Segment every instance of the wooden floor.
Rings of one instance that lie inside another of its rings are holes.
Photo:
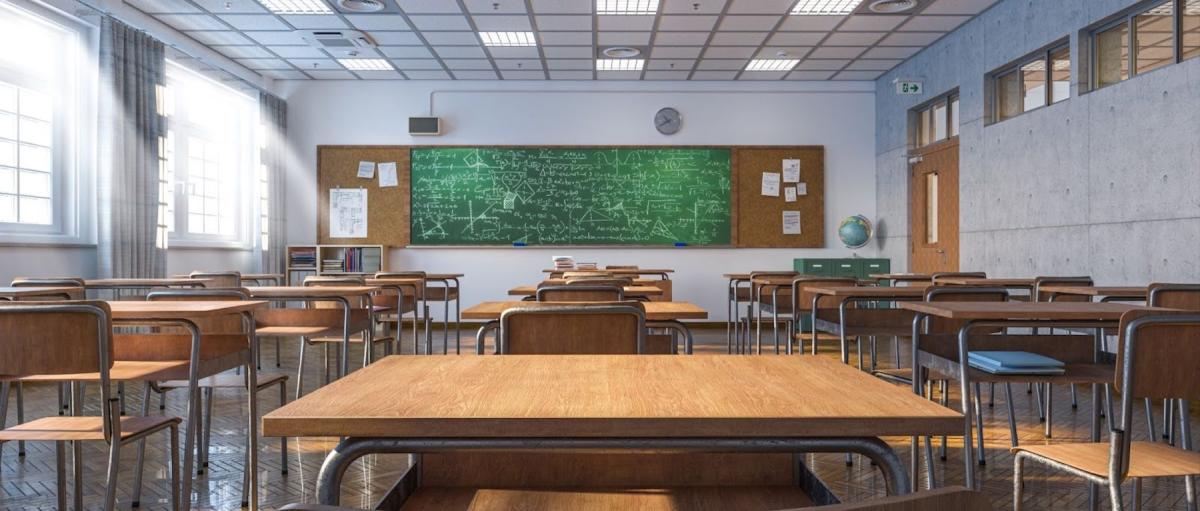
[[[210,460],[207,473],[196,477],[192,497],[195,509],[231,510],[240,508],[245,424],[243,392],[224,388],[217,391]],[[288,475],[281,475],[280,447],[277,439],[265,439],[261,459],[262,505],[269,509],[314,498],[314,482],[322,460],[334,443],[331,439],[291,439],[288,448]],[[0,468],[0,510],[55,509],[54,449],[52,444],[28,444],[26,457],[18,457],[15,444],[4,444]],[[1032,408],[1033,397],[1021,386],[1013,392],[1021,443],[1086,441],[1089,429],[1090,392],[1079,392],[1079,409],[1072,409],[1067,388],[1054,389],[1053,438],[1047,440]],[[985,387],[986,465],[976,472],[996,509],[1011,509],[1012,470],[1004,396],[998,387],[994,407],[987,407]],[[406,455],[367,456],[346,474],[342,505],[370,508],[407,465]],[[883,479],[866,462],[847,467],[842,455],[810,455],[809,464],[843,500],[860,500],[883,494]],[[1086,485],[1079,479],[1031,465],[1026,468],[1027,509],[1086,509],[1087,500]],[[141,509],[168,509],[165,435],[156,435],[150,442]],[[1147,480],[1143,486],[1145,510],[1185,510],[1183,480]],[[85,508],[96,509],[103,494],[105,455],[99,444],[85,446]],[[48,385],[29,385],[25,389],[26,418],[55,414],[56,391]],[[948,460],[935,466],[939,483],[962,484],[961,439],[951,438]],[[295,380],[297,341],[284,341],[282,369],[275,369],[272,340],[264,344],[264,373],[286,372]],[[130,509],[135,449],[129,446],[123,451],[120,487],[118,491],[119,508]],[[725,331],[697,331],[697,352],[725,352]],[[310,391],[322,378],[320,350],[310,350],[305,380]],[[155,412],[184,415],[184,401],[178,391],[168,397],[166,412]],[[260,400],[263,413],[277,407],[278,391],[265,391]],[[128,409],[140,410],[141,385],[129,388]],[[903,459],[908,457],[908,438],[887,438]],[[1135,407],[1137,440],[1146,438],[1142,407]],[[891,361],[890,342],[880,342],[880,361]],[[474,353],[472,335],[464,334],[463,353]],[[95,392],[91,392],[89,413],[97,413]],[[9,406],[9,425],[15,420],[15,408]],[[952,392],[952,404],[958,396]]]

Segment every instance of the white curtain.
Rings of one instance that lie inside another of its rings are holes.
[[[265,223],[260,241],[257,245],[261,255],[260,259],[261,271],[265,273],[284,273],[285,234],[286,230],[285,185],[287,105],[283,99],[265,92],[259,92],[260,120],[264,128],[261,159],[263,178],[264,194],[267,200],[263,206],[265,210],[260,221]]]
[[[166,236],[164,220],[165,208],[161,200],[161,142],[166,130],[166,122],[158,107],[158,94],[165,81],[164,44],[144,33],[107,16],[102,19],[99,54],[100,74],[98,188],[98,274],[103,277],[151,278],[166,276]]]

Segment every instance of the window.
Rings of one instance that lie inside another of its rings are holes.
[[[253,243],[251,226],[255,224],[255,205],[258,177],[257,100],[168,60],[167,83],[160,106],[168,121],[168,133],[164,140],[162,186],[170,192],[164,194],[165,226],[173,246],[225,246],[248,247]]]
[[[939,185],[939,175],[936,171],[925,174],[926,184],[926,243],[930,245],[938,244],[939,240],[939,202],[938,202],[940,190]]]
[[[1002,68],[990,74],[992,93],[990,122],[996,122],[1008,119],[1029,111],[1068,99],[1070,95],[1071,65],[1069,45],[1061,41],[1046,49],[1040,50]]]
[[[1091,40],[1093,55],[1091,88],[1096,89],[1122,81],[1138,74],[1144,73],[1200,55],[1200,0],[1160,0],[1143,6],[1109,21],[1092,31]]]
[[[84,109],[90,106],[87,93],[94,77],[83,70],[93,67],[86,64],[86,29],[73,20],[32,7],[26,9],[0,3],[0,241],[20,243],[38,243],[87,242],[89,230],[82,227],[78,217],[92,202],[85,194],[77,195],[77,190],[86,189],[80,182],[85,176],[76,175],[79,155],[87,154],[90,131],[80,121]]]
[[[958,121],[959,117],[958,108],[958,94],[951,94],[936,99],[915,111],[915,132],[914,143],[915,147],[923,147],[949,138],[958,136]]]

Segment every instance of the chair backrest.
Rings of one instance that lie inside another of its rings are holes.
[[[401,271],[379,272],[375,273],[375,278],[379,279],[398,278],[420,278],[424,279],[427,275],[426,271]]]
[[[330,286],[361,286],[365,284],[365,278],[356,276],[307,276],[303,282],[303,286],[307,287]],[[341,305],[335,302],[329,301],[319,301],[310,303],[310,308],[335,308],[340,309]],[[367,307],[361,297],[347,296],[351,301],[351,306],[357,308]]]
[[[928,302],[973,302],[977,301],[988,302],[1003,302],[1008,300],[1008,292],[1004,288],[969,286],[931,287],[926,290],[924,300]],[[926,323],[928,334],[957,334],[960,328],[965,324],[965,320],[956,320],[934,317],[930,317]],[[981,329],[974,332],[979,333],[995,332],[996,330]]]
[[[242,288],[242,280],[241,273],[237,271],[222,271],[216,272],[194,271],[189,274],[189,278],[198,279],[207,279],[211,281],[204,287],[211,288]]]
[[[811,311],[814,294],[806,289],[811,287],[832,286],[857,286],[857,279],[849,277],[823,277],[799,276],[792,279],[791,290],[793,298],[793,310],[801,314]],[[832,300],[823,300],[827,306],[822,308],[836,308],[836,302]]]
[[[638,270],[640,266],[636,265],[606,265],[604,269],[613,270]]]
[[[602,277],[598,278],[581,278],[565,279],[564,285],[599,285],[625,287],[633,285],[633,279],[630,277]]]
[[[550,303],[510,309],[503,312],[500,319],[498,352],[502,354],[640,354],[645,352],[646,332],[644,308],[637,302],[587,303]]]
[[[15,287],[64,287],[75,288],[68,293],[71,300],[81,300],[86,298],[85,281],[81,278],[74,277],[34,278],[18,277],[11,282],[10,286]],[[37,297],[36,301],[52,301],[56,299],[55,295],[45,297]]]
[[[1094,285],[1093,279],[1088,276],[1062,277],[1054,276],[1039,276],[1034,279],[1033,297],[1034,301],[1045,302],[1050,300],[1050,293],[1041,290],[1043,286],[1058,285],[1063,285],[1084,286],[1089,287]],[[1072,301],[1081,302],[1087,302],[1091,300],[1091,297],[1084,295],[1057,295],[1054,300],[1060,302]]]
[[[987,278],[986,272],[935,272],[931,274],[931,283],[934,285],[941,285],[944,283],[938,281],[945,278]]]
[[[548,286],[541,286],[536,290],[535,299],[539,302],[605,302],[624,301],[623,287],[610,285],[576,285]]]
[[[1148,286],[1148,297],[1147,304],[1156,307],[1161,307],[1191,311],[1200,311],[1200,284],[1183,284],[1153,283]]]
[[[243,288],[182,288],[178,289],[159,289],[148,292],[144,298],[148,301],[235,301],[248,300],[250,296],[249,291]],[[240,313],[208,318],[198,318],[194,321],[202,334],[245,334]],[[184,333],[183,329],[173,327],[161,329],[165,333]]]
[[[994,509],[985,493],[956,486],[952,486],[902,495],[898,495],[859,502],[812,508],[803,508],[824,511],[990,511]]]
[[[113,361],[111,312],[109,306],[103,301],[80,301],[73,302],[0,302],[0,371],[0,375],[67,374],[100,372],[104,380]]]

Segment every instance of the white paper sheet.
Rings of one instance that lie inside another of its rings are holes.
[[[797,159],[783,159],[782,164],[783,182],[788,183],[794,183],[799,182],[801,169],[801,160]]]
[[[375,162],[364,161],[360,161],[358,165],[357,176],[359,178],[369,179],[374,177],[375,166]]]
[[[780,188],[780,173],[764,172],[762,176],[762,184],[761,195],[768,196],[778,197]]]
[[[807,183],[803,182],[800,182],[795,185],[797,195],[802,196],[807,196]]]
[[[801,211],[783,211],[782,214],[783,234],[788,235],[797,235],[801,234]]]
[[[796,189],[792,187],[788,187],[784,189],[785,202],[795,202],[797,199]]]
[[[368,224],[368,201],[366,189],[330,189],[329,221],[330,238],[367,238]]]
[[[394,162],[382,162],[378,164],[379,176],[379,185],[381,188],[386,187],[394,187],[398,186],[397,164]]]

